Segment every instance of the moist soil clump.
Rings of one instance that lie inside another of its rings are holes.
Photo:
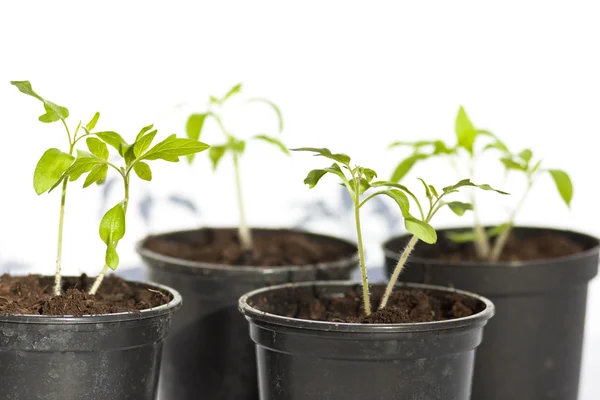
[[[238,236],[237,229],[202,229],[201,230],[153,236],[149,236],[143,243],[143,247],[163,255],[191,261],[228,265],[264,267],[313,265],[319,263],[336,261],[353,255],[356,251],[355,247],[345,243],[311,236],[304,233],[288,230],[253,230],[253,249],[249,251],[242,248]]]
[[[0,277],[0,314],[15,314],[61,316],[70,315],[74,316],[107,314],[125,312],[136,312],[168,303],[171,299],[169,294],[135,283],[128,282],[113,275],[106,277],[97,294],[93,296],[87,295],[87,290],[91,287],[93,280],[84,274],[79,277],[63,277],[62,295],[58,296],[53,296],[54,277],[36,275],[20,276],[12,276],[5,274]]]
[[[501,262],[518,262],[546,260],[569,256],[586,250],[586,247],[563,234],[552,232],[546,232],[533,236],[519,235],[517,231],[512,231],[506,243],[499,260]],[[413,251],[414,256],[430,259],[436,259],[453,262],[483,262],[477,256],[473,243],[454,243],[440,235],[438,242],[435,246],[427,245],[422,247],[420,242]]]
[[[411,289],[413,288],[396,289],[391,295],[385,308],[381,310],[377,310],[385,289],[381,287],[372,288],[371,297],[373,311],[370,316],[366,316],[364,312],[361,286],[356,286],[345,293],[341,296],[321,295],[315,287],[300,288],[296,289],[292,288],[268,293],[257,298],[251,305],[262,311],[291,318],[344,323],[366,323],[377,324],[412,323],[440,321],[470,316],[484,310],[486,305],[475,299],[455,293],[448,293],[431,290]]]

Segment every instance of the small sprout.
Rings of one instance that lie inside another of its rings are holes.
[[[242,193],[239,162],[239,158],[246,150],[246,141],[238,138],[225,127],[221,114],[221,109],[227,102],[231,98],[242,92],[242,85],[238,84],[233,87],[221,98],[210,96],[208,110],[203,113],[195,113],[189,116],[186,125],[186,131],[188,139],[198,140],[202,133],[207,118],[212,118],[216,123],[225,137],[225,143],[211,147],[208,154],[211,161],[213,170],[215,170],[226,153],[230,153],[233,159],[239,216],[239,224],[238,228],[240,243],[245,250],[252,250],[252,236],[246,222]],[[283,119],[280,109],[272,101],[262,98],[250,98],[246,103],[261,103],[270,107],[276,114],[279,134],[283,131]],[[275,146],[285,154],[290,155],[287,147],[276,137],[264,134],[256,134],[252,138]],[[194,153],[187,157],[190,164],[194,159]]]
[[[63,123],[68,139],[68,153],[52,147],[44,153],[36,166],[34,177],[34,188],[37,194],[47,193],[62,184],[55,280],[54,291],[55,295],[61,295],[61,270],[63,227],[67,184],[86,176],[82,187],[87,187],[95,183],[101,183],[105,181],[109,167],[115,169],[123,179],[125,192],[123,200],[106,212],[100,223],[99,234],[106,246],[105,265],[90,290],[90,294],[95,294],[99,287],[108,268],[116,269],[119,263],[117,248],[118,243],[125,235],[127,205],[129,201],[129,186],[131,170],[143,180],[152,180],[151,170],[146,161],[162,159],[171,162],[178,162],[180,157],[206,150],[209,146],[196,140],[185,138],[177,138],[174,134],[150,148],[157,131],[150,125],[142,128],[133,144],[128,144],[118,133],[111,131],[93,132],[101,114],[96,112],[89,122],[83,126],[81,120],[72,134],[66,122],[70,112],[66,108],[44,99],[34,91],[29,81],[11,81],[21,92],[35,98],[43,103],[45,112],[39,118],[40,122],[49,123],[59,121]],[[109,146],[115,148],[123,161],[123,165],[119,167],[109,161]],[[75,148],[82,138],[86,138],[87,151]]]
[[[384,308],[409,255],[419,239],[430,244],[436,243],[437,239],[436,231],[430,224],[432,218],[442,207],[447,206],[458,215],[462,215],[473,208],[471,204],[457,201],[445,201],[446,196],[457,192],[464,187],[471,187],[487,190],[495,191],[502,194],[507,194],[492,188],[488,185],[478,185],[467,179],[462,180],[455,184],[444,188],[440,192],[433,186],[420,179],[425,191],[427,203],[424,207],[417,196],[405,186],[396,182],[375,180],[377,173],[372,169],[350,164],[351,159],[348,155],[341,153],[333,153],[325,148],[299,148],[292,151],[302,151],[316,153],[313,155],[324,157],[334,161],[331,166],[320,169],[311,170],[303,182],[311,188],[315,187],[326,174],[336,175],[347,189],[354,206],[357,241],[362,280],[364,308],[366,315],[370,315],[372,311],[369,293],[369,288],[361,228],[360,208],[376,196],[384,195],[392,199],[400,210],[404,220],[405,228],[413,235],[405,249],[402,253],[378,309]],[[411,199],[419,213],[415,216],[411,208]],[[367,195],[370,190],[374,191]]]
[[[54,289],[54,295],[61,295],[61,279],[63,236],[64,217],[68,179],[65,172],[69,169],[75,160],[74,152],[76,144],[83,138],[89,136],[98,121],[100,115],[97,111],[87,125],[83,128],[87,133],[80,135],[81,129],[81,120],[72,135],[66,120],[69,116],[68,109],[45,99],[34,91],[29,81],[10,81],[19,91],[40,101],[43,105],[45,112],[37,119],[44,123],[49,123],[61,121],[67,134],[68,143],[65,147],[66,151],[53,148],[46,150],[36,165],[33,181],[34,190],[38,195],[50,192],[62,183],[58,233]]]
[[[101,220],[99,228],[99,234],[106,247],[104,266],[90,289],[89,294],[94,295],[100,286],[108,269],[115,270],[119,264],[119,257],[117,251],[117,245],[124,236],[126,231],[126,218],[128,205],[130,200],[129,191],[132,172],[142,180],[151,181],[152,173],[147,161],[160,160],[171,162],[178,162],[181,157],[188,156],[209,149],[208,145],[193,139],[185,138],[179,138],[174,134],[153,146],[151,145],[158,131],[154,129],[152,124],[141,129],[136,138],[134,143],[129,144],[117,133],[112,131],[96,133],[86,141],[89,152],[79,150],[77,158],[64,174],[74,181],[87,174],[83,187],[88,186],[92,183],[105,180],[109,167],[116,171],[122,179],[124,187],[124,199],[106,212]],[[109,161],[109,146],[114,147],[121,159],[121,167]]]
[[[489,150],[495,150],[499,155],[499,161],[503,166],[507,175],[511,172],[516,172],[524,175],[527,181],[527,188],[521,200],[515,205],[506,222],[487,230],[483,228],[478,216],[474,193],[471,193],[470,203],[474,214],[474,224],[472,232],[451,232],[447,234],[448,238],[456,242],[474,242],[477,255],[481,259],[493,262],[498,260],[503,250],[512,228],[517,214],[523,205],[526,197],[541,174],[548,173],[552,178],[560,196],[568,207],[573,197],[572,183],[567,173],[561,170],[541,168],[541,160],[535,161],[533,152],[529,149],[525,149],[516,154],[511,152],[505,143],[488,130],[476,128],[466,113],[465,109],[461,106],[456,116],[455,125],[456,144],[452,146],[446,144],[440,140],[409,142],[396,142],[389,146],[391,148],[403,146],[412,148],[412,154],[399,162],[390,179],[394,182],[399,182],[414,166],[417,162],[439,156],[447,157],[460,175],[457,161],[465,161],[468,167],[468,174],[473,178],[476,160],[480,156],[487,154]],[[482,146],[478,146],[480,139],[486,141]],[[495,237],[495,241],[492,246],[490,239]],[[450,206],[456,213],[456,206]]]

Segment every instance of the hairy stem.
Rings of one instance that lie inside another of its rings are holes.
[[[403,269],[408,258],[414,247],[418,241],[418,239],[416,236],[412,236],[406,247],[402,253],[393,273],[387,286],[383,297],[379,306],[380,311],[386,306],[390,296],[393,291],[399,276]]]
[[[520,210],[524,204],[527,197],[533,184],[534,183],[530,180],[527,188],[516,207],[515,207],[510,215],[507,223],[507,227],[498,237],[495,242],[488,259],[490,262],[494,262],[498,261],[501,255],[507,240],[510,235],[513,226],[517,215]]]
[[[100,287],[102,283],[106,273],[108,271],[109,267],[106,263],[97,277],[94,282],[88,293],[90,295],[95,295]]]
[[[239,213],[239,224],[238,229],[240,242],[244,250],[252,250],[252,238],[251,233],[247,225],[245,216],[242,193],[242,189],[240,175],[239,163],[238,154],[235,152],[233,152],[233,157],[235,178],[235,182],[236,186],[238,207]]]
[[[67,178],[63,179],[61,194],[61,200],[59,217],[58,236],[57,244],[56,263],[54,286],[54,294],[58,297],[61,293],[61,287],[62,289],[61,281],[62,259],[63,230],[64,224],[64,219],[66,199],[66,195],[68,180]]]
[[[90,295],[95,295],[100,287],[107,272],[110,267],[105,263],[101,271],[95,280],[93,284],[88,293]],[[125,195],[123,201],[123,209],[125,217],[127,210],[129,198],[129,174],[123,174],[124,185]],[[115,248],[118,246],[118,242],[115,244]]]
[[[358,248],[362,283],[363,294],[363,298],[365,313],[367,316],[371,314],[371,309],[367,271],[362,236],[360,216],[360,210],[359,197],[357,192],[354,196],[355,219],[357,238],[357,244]]]

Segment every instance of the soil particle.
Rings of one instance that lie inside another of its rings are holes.
[[[144,241],[143,247],[163,255],[193,261],[227,265],[266,267],[287,266],[291,265],[300,266],[335,261],[351,256],[356,252],[356,248],[345,243],[334,240],[327,240],[300,232],[288,230],[253,230],[253,250],[242,249],[236,229],[216,229],[206,228],[195,231],[171,234],[151,236]]]
[[[94,280],[84,274],[79,277],[63,277],[63,290],[61,296],[52,296],[54,277],[49,277],[36,275],[20,276],[0,275],[0,314],[20,314],[57,316],[72,315],[76,316],[87,315],[107,314],[123,312],[136,312],[168,303],[170,299],[169,294],[152,289],[140,284],[128,282],[113,275],[106,277],[96,296],[87,295],[87,291]]]
[[[581,244],[576,242],[565,235],[549,231],[533,236],[521,235],[516,231],[512,231],[501,254],[500,261],[505,262],[533,261],[559,258],[578,253],[587,248]],[[451,242],[440,234],[440,239],[435,246],[426,245],[426,246],[417,245],[413,255],[425,258],[445,260],[454,262],[467,261],[480,261],[477,256],[473,243],[463,243],[459,244]]]
[[[252,305],[260,310],[274,314],[294,318],[333,322],[390,324],[395,323],[413,323],[439,321],[469,316],[481,311],[486,307],[483,303],[475,299],[455,293],[448,293],[436,291],[406,288],[395,290],[390,297],[386,307],[381,310],[377,310],[384,291],[383,287],[376,287],[372,288],[370,297],[374,311],[367,317],[364,312],[362,298],[362,288],[357,286],[349,290],[342,296],[320,295],[318,291],[314,288],[289,289],[268,293],[257,298]]]

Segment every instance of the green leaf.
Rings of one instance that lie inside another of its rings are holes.
[[[223,97],[220,101],[221,105],[222,104],[234,95],[240,93],[242,89],[242,85],[243,84],[239,83],[238,84],[232,87]]]
[[[203,151],[210,147],[206,144],[198,141],[185,138],[177,138],[175,134],[173,134],[157,144],[143,155],[142,159],[151,160],[155,160],[160,159],[171,162],[178,162],[180,156],[185,156]]]
[[[489,184],[476,184],[470,181],[470,179],[463,179],[454,185],[443,188],[443,192],[446,193],[455,192],[460,188],[465,186],[472,187],[476,187],[488,191],[494,191],[501,194],[508,195],[509,193],[492,188]]]
[[[108,243],[105,258],[105,262],[112,270],[116,270],[119,264],[119,257],[114,244],[112,243]]]
[[[397,189],[393,189],[389,190],[384,190],[377,192],[373,195],[368,198],[372,198],[376,195],[381,195],[379,194],[385,195],[393,199],[396,203],[401,211],[403,216],[410,216],[409,212],[410,204],[408,199],[405,193]]]
[[[85,188],[96,182],[103,182],[106,177],[108,169],[108,164],[99,164],[94,166],[91,170],[84,183],[83,187]]]
[[[510,152],[508,148],[496,135],[489,131],[485,130],[477,130],[477,134],[491,137],[493,140],[490,144],[486,145],[483,149],[483,151],[490,149],[496,149],[504,153],[509,154],[510,154]]]
[[[345,177],[339,166],[334,162],[331,167],[320,169],[311,170],[308,174],[304,180],[304,184],[308,184],[309,188],[314,188],[320,180],[325,174],[330,173],[334,174],[343,179],[345,179]]]
[[[206,118],[208,114],[206,113],[200,114],[196,113],[189,116],[186,125],[186,133],[188,138],[194,140],[199,140],[204,124]]]
[[[369,183],[366,179],[361,177],[359,180],[358,185],[359,187],[357,191],[356,187],[356,183],[354,179],[350,179],[348,183],[353,192],[360,194],[362,194],[371,187]],[[325,168],[326,172],[331,172],[326,169]]]
[[[527,171],[527,166],[520,163],[514,160],[513,158],[509,157],[503,157],[499,159],[507,170],[515,170],[525,172]]]
[[[421,153],[415,153],[405,159],[401,161],[395,169],[390,180],[394,182],[399,182],[414,166],[417,161],[427,159],[429,155]]]
[[[469,203],[466,203],[458,201],[454,201],[445,203],[456,215],[460,216],[464,215],[465,212],[469,210],[473,210],[473,205]]]
[[[117,242],[124,237],[126,225],[125,224],[125,215],[123,207],[121,203],[119,203],[105,213],[100,223],[99,232],[100,237],[106,245]]]
[[[309,172],[307,176],[304,180],[303,182],[311,188],[314,188],[320,180],[320,179],[328,172],[323,169],[314,169]]]
[[[548,173],[549,172],[561,197],[567,206],[569,207],[573,196],[573,187],[572,182],[569,176],[565,171],[556,169],[548,169]]]
[[[260,102],[266,104],[272,108],[276,114],[278,121],[278,133],[282,133],[284,125],[283,124],[283,119],[282,114],[279,108],[276,104],[269,100],[264,98],[253,98],[248,100],[248,102]]]
[[[469,230],[467,231],[463,231],[447,232],[445,236],[451,241],[456,243],[460,243],[473,242],[477,240],[477,233],[473,230]],[[511,223],[505,223],[491,228],[486,229],[486,233],[487,237],[491,238],[499,235],[511,227]]]
[[[406,141],[396,141],[390,144],[388,147],[390,149],[397,147],[411,147],[415,149],[419,149],[423,147],[429,146],[435,144],[435,141],[427,140],[423,140],[419,141],[410,142]]]
[[[87,147],[93,155],[103,160],[107,160],[109,156],[109,152],[106,143],[94,137],[88,137],[86,140]]]
[[[370,183],[373,179],[377,177],[377,173],[373,170],[369,168],[367,168],[359,167],[361,174],[365,177],[366,181]]]
[[[150,181],[152,180],[152,173],[150,168],[148,164],[144,163],[145,162],[137,161],[133,166],[134,171],[139,178],[143,180]]]
[[[50,123],[58,121],[62,119],[66,119],[69,115],[69,111],[64,107],[59,106],[49,101],[44,101],[44,108],[46,113],[38,117],[39,121],[45,123]]]
[[[436,198],[440,197],[439,196],[437,191],[433,185],[429,185],[429,188],[432,195]]]
[[[42,115],[38,118],[41,122],[48,123],[55,122],[59,120],[68,118],[69,112],[67,108],[58,105],[43,98],[34,91],[29,81],[11,81],[11,84],[17,87],[19,91],[25,94],[33,97],[39,100],[43,103],[46,113]]]
[[[227,145],[221,145],[217,146],[211,146],[209,149],[209,157],[212,163],[213,171],[216,170],[218,164],[221,159],[224,155],[227,149]]]
[[[89,153],[79,150],[77,158],[70,167],[66,170],[65,175],[68,176],[70,181],[74,181],[78,179],[83,174],[89,172],[97,165],[102,164],[106,164],[106,161],[98,158]]]
[[[517,155],[528,165],[534,155],[530,149],[526,149],[522,151]]]
[[[133,147],[134,153],[135,158],[138,158],[143,155],[145,151],[149,148],[157,133],[157,130],[153,130],[148,133],[137,139]]]
[[[48,191],[62,181],[66,170],[73,164],[75,157],[74,157],[55,148],[51,148],[42,155],[35,169],[33,183],[34,189],[38,195]]]
[[[471,154],[473,154],[473,146],[477,135],[477,131],[468,116],[463,106],[460,106],[455,122],[455,132],[457,137],[457,141],[459,146],[464,148]]]
[[[257,135],[253,137],[256,139],[261,140],[274,145],[278,147],[284,154],[289,155],[290,155],[290,153],[286,146],[280,141],[278,139],[265,135]]]
[[[137,143],[140,139],[140,138],[144,136],[144,134],[152,129],[154,125],[152,124],[149,125],[144,127],[140,130],[140,131],[136,137],[135,143],[136,141]]]
[[[474,230],[469,230],[467,231],[461,231],[451,232],[453,231],[446,232],[445,236],[451,241],[455,243],[461,243],[474,242],[477,238],[477,236]]]
[[[432,197],[432,195],[428,184],[421,178],[416,178],[421,181],[422,185],[423,185],[425,190],[425,194],[428,199],[431,199]]]
[[[404,216],[406,230],[424,242],[430,244],[436,243],[437,239],[437,234],[433,227],[429,224],[423,221],[417,219],[411,216]]]
[[[105,131],[101,132],[93,133],[106,143],[116,149],[121,156],[123,157],[125,153],[129,148],[130,146],[122,137],[122,136],[115,132],[111,131]]]
[[[404,185],[393,182],[387,181],[376,181],[370,183],[372,187],[391,187],[402,190],[404,192],[410,195],[411,197],[416,198],[416,196],[405,186]]]
[[[246,142],[242,140],[238,140],[238,139],[232,136],[228,136],[228,143],[227,141],[226,147],[232,151],[240,155],[245,151],[246,146]]]
[[[322,156],[331,159],[347,166],[351,160],[349,156],[345,154],[341,153],[333,154],[329,149],[325,148],[310,148],[307,147],[303,148],[290,149],[293,151],[301,151],[317,153],[315,156]]]
[[[92,131],[95,127],[99,119],[100,115],[100,113],[98,112],[96,112],[93,117],[88,123],[85,128],[86,128],[87,131]]]
[[[542,160],[538,160],[530,170],[530,174],[532,174],[536,172],[539,168],[542,162]]]

